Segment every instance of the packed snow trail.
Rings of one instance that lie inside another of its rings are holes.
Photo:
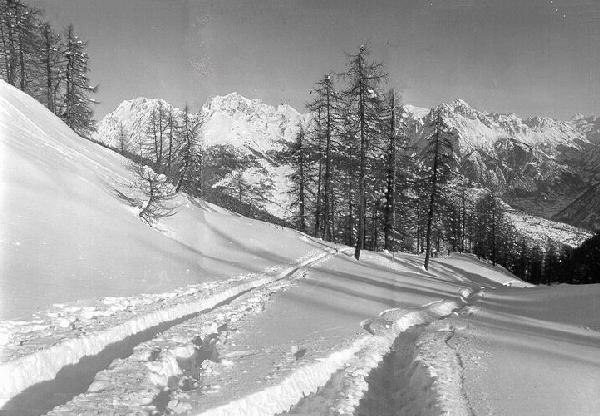
[[[152,305],[155,309],[145,313],[134,312],[130,319],[107,328],[101,326],[92,332],[73,332],[67,333],[68,338],[48,348],[44,348],[0,364],[0,403],[3,405],[27,388],[44,381],[53,379],[61,369],[69,365],[74,365],[83,357],[96,355],[109,345],[154,327],[160,327],[161,324],[172,325],[182,318],[191,318],[193,315],[227,302],[246,292],[284,278],[298,270],[331,256],[335,249],[317,251],[312,255],[277,273],[266,274],[262,276],[247,276],[242,279],[232,279],[229,288],[222,290],[210,288],[208,292],[202,291],[183,292],[180,296],[174,296],[173,300]]]
[[[445,354],[440,345],[424,336],[430,327],[439,323],[446,317],[457,313],[465,307],[471,295],[469,287],[460,290],[461,302],[447,301],[434,302],[411,311],[397,310],[386,311],[377,319],[368,323],[367,329],[374,332],[368,348],[358,354],[356,362],[350,362],[329,380],[325,386],[301,400],[286,415],[360,415],[369,416],[402,415],[426,415],[441,414],[440,408],[448,411],[442,414],[469,415],[462,393],[451,389],[444,380],[453,379],[461,372],[453,365],[452,354]],[[460,389],[460,382],[454,384]],[[439,362],[447,365],[440,367]]]
[[[237,297],[210,311],[198,315],[168,329],[152,339],[135,347],[132,355],[124,359],[115,361],[109,368],[97,374],[87,393],[77,396],[71,401],[52,410],[49,415],[85,414],[96,411],[99,407],[108,414],[115,413],[119,414],[133,411],[150,412],[163,407],[162,401],[168,400],[168,396],[160,397],[167,388],[178,384],[187,385],[194,382],[192,375],[200,369],[205,360],[215,360],[214,340],[233,323],[248,314],[260,312],[271,295],[287,288],[305,275],[307,269],[330,258],[336,251],[330,248],[322,255],[316,255],[295,267],[291,267],[280,273],[270,282],[242,293]]]
[[[416,256],[402,255],[393,261],[377,253],[366,253],[360,263],[353,260],[350,255],[339,256],[311,270],[306,278],[282,294],[277,294],[258,319],[250,318],[242,319],[232,331],[218,341],[218,355],[222,362],[213,363],[197,378],[198,386],[190,389],[176,388],[170,391],[166,412],[184,411],[188,414],[275,414],[287,410],[306,395],[325,385],[332,376],[348,366],[355,369],[344,377],[347,394],[335,404],[340,409],[354,408],[366,386],[364,377],[393,344],[396,331],[438,319],[464,304],[461,299],[470,293],[436,263],[433,273],[427,273],[412,263],[418,260]],[[384,309],[384,318],[373,320],[370,329],[383,328],[385,335],[373,336],[359,326],[366,317],[375,316]],[[396,323],[391,333],[385,327],[387,321]]]

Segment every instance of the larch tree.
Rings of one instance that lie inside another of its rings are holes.
[[[307,104],[307,108],[312,114],[316,114],[319,119],[317,125],[319,130],[317,134],[319,138],[323,140],[322,158],[320,161],[320,170],[322,173],[322,184],[319,180],[319,188],[322,188],[322,204],[319,196],[319,201],[317,209],[323,221],[323,238],[327,241],[331,241],[333,237],[333,214],[332,209],[334,194],[332,186],[332,171],[333,147],[332,138],[334,127],[335,107],[338,95],[334,88],[331,75],[327,74],[322,79],[318,81],[312,92],[314,96],[313,100]]]
[[[179,128],[179,124],[177,119],[174,114],[173,108],[171,106],[168,111],[167,118],[167,134],[168,142],[167,151],[166,172],[169,177],[172,173],[172,167],[175,149],[177,148],[177,144],[175,140],[178,135]]]
[[[65,123],[81,136],[86,137],[95,130],[95,123],[93,119],[93,112],[92,105],[97,102],[89,96],[97,91],[97,86],[90,86],[88,75],[89,70],[88,63],[89,58],[85,50],[86,46],[86,42],[80,40],[74,29],[73,25],[68,25],[65,31],[65,47],[63,52],[66,62],[64,77],[65,90],[64,97],[64,112],[61,116]]]
[[[50,24],[46,22],[41,27],[41,41],[40,62],[43,75],[43,81],[40,87],[43,93],[41,95],[42,101],[52,113],[58,114],[56,102],[60,91],[61,79],[60,63],[62,50],[61,52],[62,45],[60,35],[53,30]]]
[[[41,14],[39,10],[28,6],[19,0],[1,0],[0,5],[0,38],[2,42],[2,51],[0,55],[3,61],[3,76],[9,83],[30,94],[35,95],[36,86],[34,81],[38,78],[39,65],[37,65],[40,44],[39,19]]]
[[[358,219],[355,246],[355,258],[359,261],[361,252],[364,247],[365,238],[366,194],[367,156],[369,145],[368,129],[369,117],[373,116],[371,109],[372,103],[380,84],[387,75],[383,72],[383,64],[369,60],[370,50],[362,44],[357,53],[348,55],[347,69],[344,75],[348,83],[348,88],[343,92],[354,109],[353,113],[358,123],[358,127],[360,143],[359,148],[359,157],[357,181],[358,193],[357,197]]]
[[[429,137],[425,151],[425,155],[431,166],[429,177],[429,193],[427,213],[427,222],[425,234],[425,253],[424,268],[428,270],[431,253],[432,243],[432,230],[434,219],[437,214],[436,211],[439,205],[441,196],[441,186],[446,179],[451,170],[451,164],[453,160],[453,146],[449,136],[450,133],[442,117],[440,108],[436,111],[431,113],[431,122],[432,132]]]
[[[132,169],[135,175],[135,180],[132,186],[137,192],[142,194],[143,199],[136,202],[140,209],[138,216],[150,225],[153,225],[158,219],[171,216],[175,214],[177,208],[170,202],[176,196],[176,191],[165,175],[156,172],[149,166],[132,162]]]
[[[128,134],[124,126],[122,121],[119,122],[118,142],[120,153],[124,155],[127,150],[128,138]]]
[[[177,154],[179,169],[176,188],[176,192],[183,190],[194,193],[202,190],[202,186],[201,182],[202,176],[202,148],[199,139],[200,129],[203,123],[203,119],[201,115],[196,116],[190,113],[189,108],[186,103],[183,111],[180,129],[180,136],[179,140],[180,144]]]
[[[395,90],[391,89],[388,96],[388,129],[387,133],[388,143],[386,151],[386,182],[385,195],[384,218],[384,248],[389,251],[393,250],[393,243],[392,235],[395,225],[396,201],[397,177],[397,163],[398,159],[397,155],[398,143],[398,139],[396,123],[397,115],[397,107]]]
[[[284,152],[284,160],[292,166],[292,170],[288,177],[292,184],[290,191],[292,198],[291,207],[297,209],[297,213],[295,221],[297,229],[302,232],[306,232],[307,226],[306,211],[307,201],[308,169],[309,171],[305,134],[304,127],[299,123],[296,140],[287,144]]]

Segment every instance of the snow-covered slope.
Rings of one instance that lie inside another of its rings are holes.
[[[0,178],[1,207],[0,212],[0,319],[28,317],[31,313],[58,303],[104,296],[122,296],[147,292],[161,292],[191,283],[217,279],[239,273],[260,271],[265,268],[291,260],[311,247],[291,231],[281,231],[279,227],[235,216],[215,206],[181,196],[174,202],[179,205],[178,214],[159,225],[163,233],[153,230],[140,221],[135,212],[116,196],[116,190],[129,195],[128,185],[134,178],[128,167],[129,161],[114,152],[80,138],[38,102],[5,83],[0,81]],[[278,256],[274,257],[268,241],[254,239],[255,234],[278,236]],[[145,107],[149,101],[139,100]]]
[[[564,286],[554,288],[542,287],[518,291],[502,288],[482,293],[462,316],[454,317],[431,327],[431,336],[450,346],[460,356],[464,395],[471,414],[491,414],[503,416],[522,415],[591,415],[600,413],[600,397],[598,393],[600,386],[600,325],[598,300],[600,285]],[[448,366],[438,361],[431,366],[434,372],[442,371]]]

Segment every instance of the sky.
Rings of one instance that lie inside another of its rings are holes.
[[[577,113],[600,115],[600,0],[222,0],[30,0],[29,4],[42,9],[57,29],[71,22],[84,40],[88,41],[92,82],[99,84],[97,118],[102,117],[124,100],[140,96],[163,98],[177,106],[189,105],[196,110],[211,97],[236,91],[249,98],[259,98],[272,105],[287,103],[303,111],[313,84],[327,72],[343,72],[347,53],[355,52],[363,42],[371,47],[373,59],[383,62],[389,75],[388,84],[400,93],[405,103],[427,108],[460,97],[476,108],[492,112],[512,112],[524,116],[540,115],[567,119]]]

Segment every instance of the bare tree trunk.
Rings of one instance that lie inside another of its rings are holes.
[[[159,153],[158,136],[157,132],[156,123],[156,109],[155,111],[153,108],[151,117],[152,127],[152,131],[154,144],[155,156],[155,162],[158,167],[160,162]]]
[[[305,204],[305,179],[304,162],[305,164],[304,156],[303,141],[302,143],[303,136],[298,136],[299,154],[298,153],[299,174],[300,178],[299,189],[299,229],[302,233],[306,231]]]
[[[425,255],[424,268],[428,271],[431,247],[431,233],[434,214],[434,209],[435,205],[438,181],[439,148],[439,126],[436,122],[436,130],[434,135],[435,145],[433,167],[431,182],[431,190],[428,213],[427,220],[426,243],[426,251]],[[438,122],[439,120],[439,112],[438,114]]]
[[[358,226],[355,250],[355,257],[358,261],[360,258],[361,251],[364,247],[365,227],[365,205],[366,201],[365,194],[366,155],[365,119],[364,94],[364,86],[362,78],[362,55],[359,58],[359,69],[361,73],[361,76],[359,88],[359,106],[360,128],[360,155],[359,178],[358,219]]]
[[[388,154],[386,203],[384,213],[384,249],[392,251],[392,242],[391,235],[393,231],[394,224],[395,202],[396,163],[395,125],[395,95],[394,90],[391,90],[390,103],[391,112]]]
[[[322,173],[322,158],[320,158],[319,161],[318,177],[317,184],[317,192],[315,208],[315,220],[314,231],[315,237],[321,237],[321,228],[322,206],[321,208],[322,202],[321,203],[322,185],[321,181]]]
[[[329,76],[327,77],[326,96],[326,135],[325,158],[324,192],[323,193],[324,219],[324,239],[327,241],[331,241],[332,235],[332,230],[330,209],[331,187],[331,127],[331,81]]]
[[[173,117],[172,108],[169,113],[169,142],[168,149],[167,170],[167,174],[170,175],[171,173],[172,153],[173,137],[174,133],[173,129],[174,129]]]
[[[353,238],[354,234],[354,211],[352,189],[353,179],[351,174],[349,174],[348,177],[347,190],[348,202],[348,206],[347,237],[346,244],[350,246],[354,244]]]
[[[164,130],[163,121],[163,116],[162,103],[159,104],[158,116],[159,120],[158,119],[159,125],[159,146],[158,151],[157,162],[158,168],[162,171],[163,146],[163,134]]]

